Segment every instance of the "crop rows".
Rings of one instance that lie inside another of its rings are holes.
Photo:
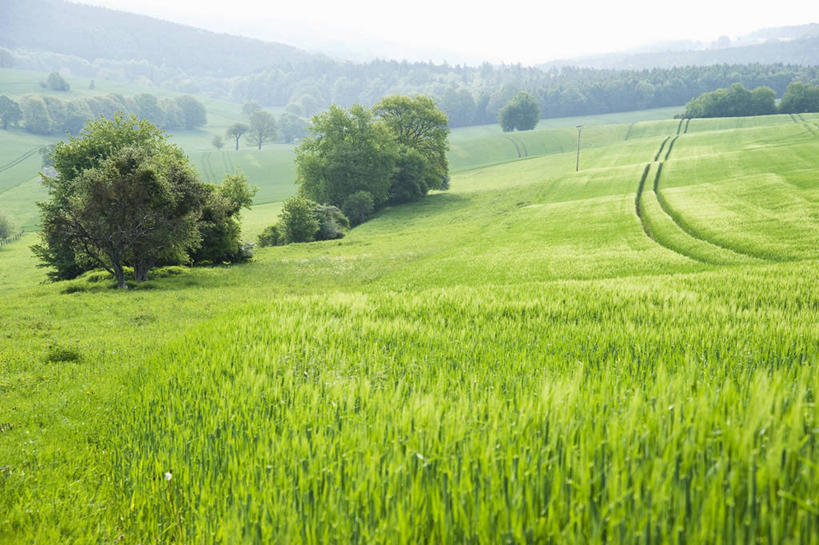
[[[125,404],[110,439],[121,446],[112,462],[115,487],[129,515],[124,532],[134,539],[158,538],[185,542],[422,543],[592,543],[617,542],[662,543],[819,542],[819,513],[814,502],[819,493],[817,409],[816,338],[807,319],[819,306],[815,291],[794,267],[783,276],[771,271],[763,288],[752,273],[669,281],[575,283],[504,288],[434,290],[412,297],[384,293],[320,296],[249,308],[199,328],[144,370],[135,386],[143,393],[135,405]],[[785,318],[777,311],[795,296],[805,303]],[[697,284],[699,295],[684,290]]]

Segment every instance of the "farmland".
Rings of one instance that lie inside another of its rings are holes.
[[[69,282],[46,284],[27,248],[34,234],[0,249],[0,381],[0,540],[11,542],[346,543],[819,543],[819,372],[819,195],[817,118],[808,115],[716,120],[609,120],[584,127],[580,171],[575,173],[574,124],[509,135],[472,128],[451,136],[452,190],[431,195],[423,202],[390,208],[338,241],[260,249],[248,265],[167,271],[135,290],[118,292],[97,272]],[[267,202],[244,216],[249,233],[261,228],[283,193],[272,183],[261,188]],[[203,160],[190,143],[185,149],[199,166]],[[211,160],[236,156],[208,151]]]

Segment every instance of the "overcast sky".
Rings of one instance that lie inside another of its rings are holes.
[[[314,0],[289,2],[242,0],[74,0],[143,14],[213,30],[281,42],[307,49],[333,49],[338,55],[423,60],[478,63],[482,61],[531,64],[580,55],[624,50],[651,42],[687,39],[711,42],[721,35],[738,36],[763,27],[806,24],[819,21],[819,1],[790,1],[780,4],[747,0],[688,0],[684,2],[655,0],[534,1],[526,0],[484,2],[473,0],[413,0],[409,2],[389,2],[382,0]]]

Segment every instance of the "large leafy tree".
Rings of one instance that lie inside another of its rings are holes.
[[[789,84],[782,98],[779,106],[781,113],[796,113],[819,112],[819,86],[812,85],[797,81]]]
[[[159,262],[177,260],[200,243],[201,236],[197,228],[203,197],[202,187],[182,150],[167,141],[164,133],[150,122],[117,114],[114,119],[90,122],[79,136],[57,144],[53,156],[56,177],[44,177],[49,196],[48,200],[39,204],[42,211],[41,243],[34,249],[45,265],[56,269],[55,278],[68,277],[92,264],[108,271],[116,278],[118,286],[126,287],[124,266],[133,265],[135,282],[145,281],[150,269]]]
[[[356,104],[348,111],[334,105],[327,111],[313,117],[313,124],[310,134],[297,149],[297,181],[304,196],[317,202],[341,207],[348,196],[358,191],[366,191],[371,195],[376,207],[388,201],[391,180],[397,156],[396,144],[386,125],[374,122],[372,111]]]
[[[263,143],[271,141],[275,139],[277,134],[277,123],[274,115],[263,110],[256,110],[250,116],[250,121],[248,135],[250,140],[261,150]]]
[[[446,114],[438,108],[432,98],[420,95],[413,98],[405,96],[395,95],[383,99],[374,106],[373,110],[401,150],[412,149],[427,161],[427,169],[415,169],[424,178],[419,182],[430,189],[439,189],[445,186],[448,175],[448,162],[446,154],[449,148],[448,137],[450,131]],[[403,156],[407,155],[405,150]]]
[[[202,238],[202,244],[189,254],[194,263],[240,262],[250,258],[249,252],[245,251],[240,241],[240,213],[242,209],[251,207],[257,188],[249,185],[242,174],[226,175],[220,185],[204,185],[203,190],[205,195],[201,215],[197,225]]]

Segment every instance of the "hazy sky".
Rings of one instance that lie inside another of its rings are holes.
[[[711,41],[722,35],[737,36],[763,27],[804,24],[819,21],[819,2],[798,0],[777,4],[747,0],[688,0],[684,2],[655,0],[533,1],[527,0],[482,2],[473,0],[413,0],[409,2],[389,2],[381,0],[310,0],[306,1],[202,0],[78,0],[84,3],[107,6],[219,31],[282,42],[307,49],[330,49],[355,56],[477,63],[483,61],[531,64],[579,55],[623,50],[651,42],[684,39]]]

